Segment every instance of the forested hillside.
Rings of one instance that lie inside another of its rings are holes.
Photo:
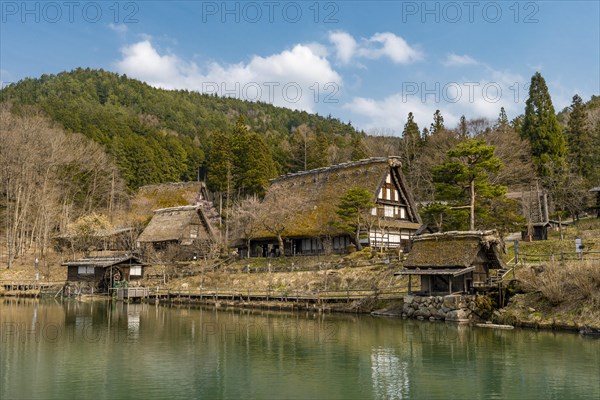
[[[408,185],[420,207],[423,220],[436,230],[497,229],[504,233],[519,231],[535,222],[519,209],[522,205],[504,195],[508,192],[545,190],[549,199],[551,218],[577,217],[581,212],[594,209],[590,188],[600,185],[600,98],[594,95],[587,103],[575,94],[571,106],[556,114],[543,76],[534,74],[523,115],[509,117],[501,107],[496,120],[461,117],[458,126],[445,126],[442,109],[434,112],[430,126],[420,128],[410,112],[401,136],[369,136],[338,120],[268,105],[189,92],[160,90],[136,80],[99,70],[78,70],[21,81],[0,91],[1,142],[0,153],[0,231],[6,239],[0,243],[0,253],[10,262],[34,247],[43,253],[49,248],[52,237],[92,232],[96,225],[107,231],[112,226],[140,226],[140,220],[131,216],[130,195],[146,184],[195,180],[199,175],[218,196],[224,228],[239,219],[248,198],[250,207],[257,206],[271,178],[283,173],[310,169],[367,157],[392,155],[400,157]]]
[[[274,163],[273,174],[323,166],[351,158],[352,149],[350,145],[360,134],[349,124],[345,124],[336,119],[278,107],[265,103],[250,102],[186,91],[172,91],[157,89],[126,76],[100,70],[78,69],[54,75],[44,75],[37,79],[25,79],[0,91],[0,100],[12,102],[13,106],[34,105],[41,107],[53,120],[59,122],[68,131],[81,133],[106,147],[116,161],[121,175],[131,190],[147,184],[196,179],[200,169],[210,164],[211,147],[216,134],[231,132],[241,116],[250,132],[260,135]],[[354,154],[357,158],[365,154]]]

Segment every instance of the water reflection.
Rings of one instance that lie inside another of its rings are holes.
[[[499,331],[435,322],[407,321],[366,316],[279,312],[260,310],[222,310],[176,306],[101,302],[88,303],[0,299],[0,398],[164,398],[168,397],[241,398],[376,398],[395,399],[418,398],[600,398],[600,342],[583,339],[576,335],[522,330]]]

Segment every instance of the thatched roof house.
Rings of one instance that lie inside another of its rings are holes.
[[[216,241],[217,235],[201,206],[182,206],[156,210],[152,219],[137,239],[138,245],[151,244],[157,249],[161,249],[170,244],[174,244],[184,246],[196,246],[200,252],[211,243]]]
[[[412,249],[404,263],[404,269],[395,275],[421,276],[421,292],[427,294],[448,294],[454,292],[468,292],[478,288],[487,288],[492,284],[495,276],[489,270],[505,270],[506,266],[501,257],[504,247],[503,242],[495,231],[470,231],[458,232],[454,231],[444,233],[426,234],[414,238]]]
[[[370,231],[364,233],[364,244],[379,247],[394,247],[407,246],[413,234],[422,224],[416,206],[404,180],[399,159],[395,157],[382,157],[362,160],[291,174],[272,180],[264,199],[263,206],[267,213],[278,214],[280,219],[286,219],[284,235],[287,239],[286,253],[297,254],[309,254],[323,251],[327,245],[334,251],[345,251],[350,242],[349,236],[333,223],[336,215],[335,211],[342,195],[350,188],[362,188],[372,193],[377,206],[371,211],[375,221]],[[264,229],[257,237],[263,240],[255,241],[254,255],[266,254],[268,244],[273,249],[278,246],[273,240],[275,236]]]

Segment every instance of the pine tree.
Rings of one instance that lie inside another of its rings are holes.
[[[365,144],[363,143],[362,136],[357,134],[358,135],[353,135],[351,141],[350,145],[351,149],[351,154],[350,156],[352,161],[355,161],[367,158],[368,154]]]
[[[209,161],[207,175],[207,185],[210,190],[216,192],[226,192],[231,189],[233,182],[233,155],[230,137],[226,133],[218,132],[212,136],[212,145],[209,154]]]
[[[339,226],[352,235],[352,240],[356,246],[357,250],[362,250],[360,239],[360,232],[365,226],[367,217],[370,211],[375,205],[373,202],[372,193],[365,189],[361,188],[351,188],[341,196],[336,209],[336,213],[341,222]]]
[[[466,138],[468,135],[468,127],[467,123],[466,118],[463,114],[460,118],[460,120],[458,128],[458,132],[461,137]]]
[[[580,96],[576,94],[570,107],[570,113],[566,132],[569,148],[570,157],[576,172],[586,178],[590,177],[593,171],[593,150],[592,135],[587,122],[587,115],[585,107]]]
[[[445,129],[444,124],[444,119],[439,109],[435,111],[433,118],[433,122],[430,126],[429,132],[432,136],[433,135]]]
[[[477,198],[492,198],[502,196],[506,190],[504,186],[493,184],[490,180],[490,175],[498,172],[503,167],[500,161],[494,154],[495,146],[487,146],[483,140],[475,139],[470,139],[459,144],[447,153],[450,160],[434,169],[434,181],[436,185],[436,198],[460,203],[468,199],[469,205],[454,208],[468,208],[470,212],[470,221],[469,225],[471,230],[475,230],[475,214]]]
[[[496,127],[496,129],[498,129],[502,132],[506,132],[506,130],[510,128],[510,124],[505,110],[504,107],[501,107],[499,116],[497,120]]]
[[[543,177],[551,174],[553,168],[559,168],[564,162],[564,158],[566,150],[565,139],[555,113],[545,80],[537,71],[532,78],[529,90],[529,96],[526,102],[525,114],[521,130],[522,137],[528,139],[531,143],[533,159],[537,167],[539,174]]]
[[[412,112],[409,112],[406,124],[404,126],[401,142],[400,141],[401,149],[401,156],[403,167],[403,171],[409,174],[412,169],[413,163],[419,155],[422,144],[422,141],[418,125],[414,120],[414,116]]]

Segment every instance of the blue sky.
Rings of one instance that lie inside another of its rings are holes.
[[[0,78],[3,85],[25,78],[82,67],[99,68],[125,74],[158,87],[195,90],[270,102],[282,106],[332,115],[374,134],[400,134],[408,112],[412,110],[420,127],[429,126],[435,109],[440,109],[448,126],[453,127],[461,116],[496,118],[502,105],[511,119],[523,112],[529,78],[538,70],[546,78],[556,110],[568,106],[575,92],[586,100],[600,93],[600,2],[596,1],[428,1],[259,1],[253,2],[173,1],[73,1],[39,2],[1,1]]]

